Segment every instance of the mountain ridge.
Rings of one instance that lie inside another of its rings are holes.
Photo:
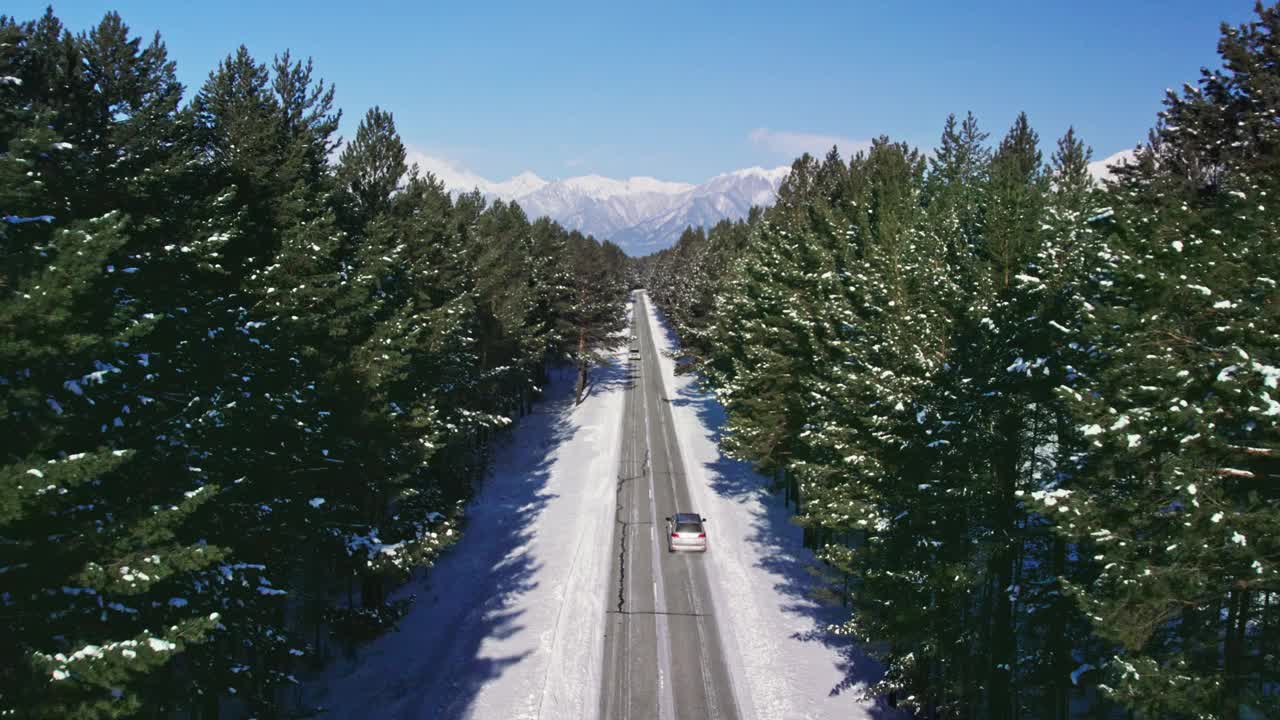
[[[753,205],[770,206],[790,167],[782,166],[770,169],[755,166],[719,174],[700,184],[667,181],[645,176],[618,179],[592,174],[549,181],[528,170],[498,183],[442,162],[423,162],[417,157],[423,170],[433,173],[452,192],[480,191],[487,199],[518,203],[530,218],[548,216],[567,228],[614,242],[629,255],[640,256],[673,246],[686,226],[711,226],[718,222],[745,218]]]

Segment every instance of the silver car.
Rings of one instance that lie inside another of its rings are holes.
[[[706,519],[695,513],[678,513],[672,517],[666,517],[668,533],[668,552],[675,552],[679,550],[686,551],[707,552],[707,541],[704,524]]]

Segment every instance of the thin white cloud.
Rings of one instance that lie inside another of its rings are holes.
[[[838,147],[843,156],[848,157],[871,147],[871,140],[859,140],[842,136],[772,130],[768,128],[757,128],[748,133],[748,138],[753,145],[780,156],[794,158],[806,152],[821,159],[834,146]]]

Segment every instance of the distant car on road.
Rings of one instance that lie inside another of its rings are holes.
[[[675,552],[679,550],[686,551],[707,552],[707,542],[704,524],[706,519],[694,513],[678,513],[672,517],[666,517],[668,533],[668,552]]]

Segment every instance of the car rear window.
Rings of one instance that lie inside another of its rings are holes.
[[[690,522],[679,522],[676,527],[676,532],[682,532],[697,533],[702,531],[701,524]]]

